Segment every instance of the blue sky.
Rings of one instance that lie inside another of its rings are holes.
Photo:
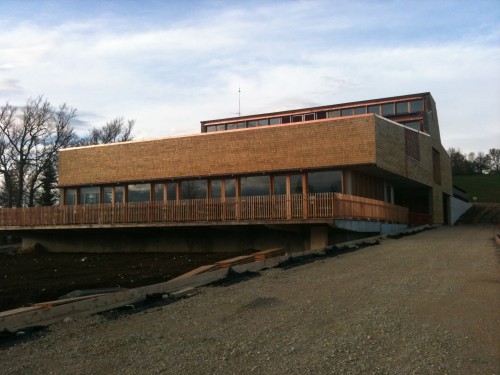
[[[248,114],[431,91],[437,103],[443,143],[445,147],[458,147],[465,151],[484,151],[500,145],[500,1],[137,1],[88,1],[66,0],[50,1],[0,0],[0,103],[23,104],[27,98],[44,95],[54,104],[66,103],[78,109],[78,130],[83,131],[119,116],[136,120],[135,138],[141,139],[199,132],[199,121],[234,116],[238,111],[238,87],[241,87],[241,113]]]

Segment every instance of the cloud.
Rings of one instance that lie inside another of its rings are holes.
[[[137,119],[136,132],[138,139],[199,131],[199,120],[235,116],[238,111],[238,87],[241,87],[241,112],[248,114],[352,101],[426,91],[431,91],[437,102],[445,146],[466,147],[459,143],[474,138],[466,136],[479,129],[483,136],[475,141],[476,148],[495,147],[488,129],[498,128],[500,92],[496,85],[500,80],[499,29],[485,10],[471,21],[466,14],[449,12],[455,6],[421,2],[411,13],[400,12],[397,7],[383,6],[369,2],[338,2],[333,10],[330,2],[311,2],[281,2],[223,5],[211,2],[184,11],[182,18],[160,7],[157,14],[139,18],[125,12],[115,16],[107,12],[99,17],[97,9],[91,17],[66,17],[62,13],[59,22],[43,24],[32,19],[4,29],[0,35],[0,101],[8,99],[24,102],[27,97],[43,94],[54,103],[64,102],[81,109],[78,127],[101,125],[117,116]]]

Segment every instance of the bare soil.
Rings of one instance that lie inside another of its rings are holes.
[[[490,225],[444,227],[397,239],[384,239],[377,245],[346,253],[335,253],[260,272],[243,282],[201,288],[196,296],[163,306],[120,315],[101,314],[85,317],[74,317],[53,325],[33,339],[0,348],[0,361],[4,374],[277,374],[500,374],[500,247],[492,240],[499,229]]]
[[[202,265],[212,264],[217,261],[230,258],[242,254],[224,253],[192,254],[180,253],[119,253],[103,254],[81,253],[39,253],[17,254],[6,251],[0,254],[0,311],[12,309],[35,303],[58,299],[59,297],[76,290],[100,288],[130,288],[167,281]]]

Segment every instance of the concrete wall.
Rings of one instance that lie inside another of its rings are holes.
[[[454,225],[456,222],[467,210],[473,206],[472,203],[466,202],[465,202],[454,197],[450,197],[450,225]]]

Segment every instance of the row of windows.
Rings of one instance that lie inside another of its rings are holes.
[[[240,121],[216,125],[208,125],[206,128],[207,132],[230,130],[282,124],[309,121],[330,118],[334,118],[371,113],[377,114],[383,116],[387,116],[400,115],[420,112],[424,110],[424,104],[422,99],[396,102],[380,104],[351,107],[351,108],[334,109],[329,111],[320,111],[308,113],[260,119],[256,120]]]
[[[223,196],[227,198],[254,196],[279,195],[287,195],[287,176],[283,175],[272,176],[268,175],[220,179],[200,179],[166,183],[156,183],[130,184],[126,186],[104,187],[82,187],[78,189],[72,188],[65,189],[65,205],[73,205],[77,203],[77,195],[79,204],[99,204],[124,203],[127,196],[127,202],[140,202],[188,199],[222,198]],[[338,171],[323,171],[306,173],[308,193],[342,192],[342,172]],[[303,194],[303,174],[290,175],[290,194]],[[239,180],[240,192],[237,191],[237,178]]]

